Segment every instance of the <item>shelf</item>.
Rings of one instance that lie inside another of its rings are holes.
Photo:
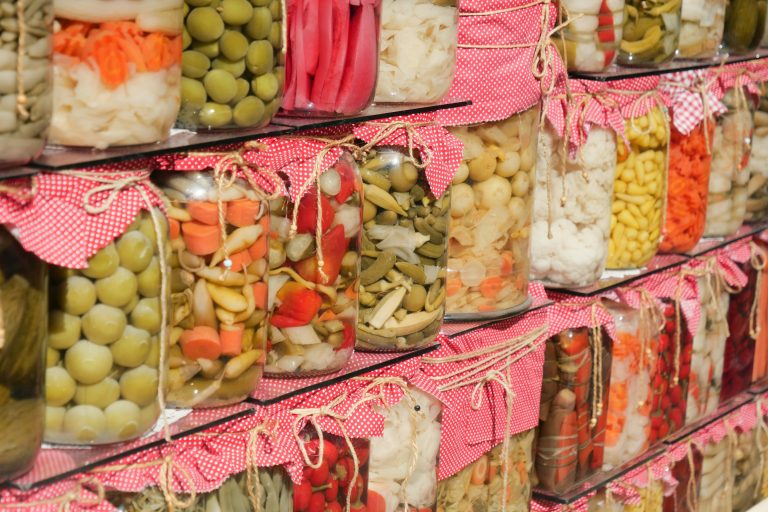
[[[745,55],[731,56],[723,54],[711,59],[695,60],[675,60],[656,67],[627,67],[614,64],[602,73],[590,73],[573,71],[569,72],[569,76],[576,79],[607,82],[619,80],[664,74],[669,73],[718,67],[722,64],[732,64],[757,60],[768,57],[768,49],[759,49]]]
[[[333,374],[307,378],[263,378],[257,390],[247,401],[254,404],[266,406],[286,400],[301,394],[346,381],[358,376],[385,368],[431,352],[440,347],[439,342],[408,352],[354,352],[351,359],[343,369]]]
[[[532,298],[529,306],[524,309],[496,318],[492,318],[469,321],[445,321],[441,328],[441,333],[452,338],[468,333],[481,328],[486,328],[507,320],[535,311],[543,309],[555,303],[547,299],[539,298]]]
[[[768,224],[764,223],[756,224],[745,224],[734,234],[727,237],[709,238],[702,239],[693,250],[685,254],[692,258],[700,257],[712,251],[719,249],[736,242],[753,236],[767,229],[768,229]]]
[[[173,130],[170,139],[161,143],[111,148],[104,150],[48,145],[42,155],[31,164],[32,168],[48,171],[53,171],[110,164],[139,158],[156,156],[161,154],[205,149],[212,146],[236,143],[264,138],[290,134],[302,131],[382,119],[394,116],[414,114],[466,106],[472,102],[460,100],[446,100],[440,103],[421,105],[374,105],[357,115],[331,118],[281,117],[274,119],[272,124],[264,128],[252,129],[237,129],[194,132],[183,130]],[[0,175],[10,177],[4,170]]]

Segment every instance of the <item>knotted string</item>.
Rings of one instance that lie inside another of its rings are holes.
[[[273,440],[275,437],[275,429],[277,425],[277,421],[267,421],[258,425],[249,432],[249,437],[246,454],[247,458],[246,475],[247,491],[252,507],[252,512],[262,512],[262,507],[261,502],[263,489],[259,478],[257,460],[259,435],[265,434]]]
[[[101,505],[105,498],[105,489],[99,480],[91,477],[85,477],[76,482],[74,488],[68,492],[58,497],[40,500],[30,501],[25,501],[21,503],[7,503],[2,505],[2,509],[29,509],[33,512],[42,506],[59,504],[58,512],[70,512],[72,503],[76,503],[81,508],[89,508]],[[86,488],[86,484],[91,484],[96,490],[88,489],[97,495],[93,497],[81,497],[82,491]]]
[[[168,506],[169,512],[175,512],[176,508],[183,509],[189,508],[195,504],[197,496],[197,492],[192,478],[187,469],[182,466],[177,466],[174,462],[171,456],[167,456],[161,461],[159,476],[159,482],[160,488]],[[189,494],[185,499],[181,499],[173,490],[173,473],[174,467],[178,469],[189,489]]]
[[[16,84],[17,88],[16,105],[16,109],[18,114],[23,120],[27,120],[31,116],[26,107],[28,100],[25,87],[24,78],[24,60],[27,56],[26,43],[27,29],[25,13],[26,8],[25,4],[25,0],[16,0],[16,13],[18,29],[18,35],[16,57]]]
[[[652,339],[656,338],[662,332],[665,325],[664,317],[654,296],[644,287],[640,287],[636,290],[639,294],[639,332],[642,339],[641,347],[641,354],[639,367],[642,368],[651,360],[651,349],[649,345]]]
[[[408,151],[408,160],[417,168],[423,170],[427,168],[431,163],[433,159],[433,153],[431,149],[417,129],[418,127],[437,126],[432,122],[428,122],[412,123],[404,121],[395,121],[388,123],[382,123],[370,122],[365,124],[372,126],[381,126],[382,128],[368,141],[358,150],[364,155],[369,151],[391,136],[399,130],[404,130],[406,138],[406,147]]]
[[[683,327],[681,307],[683,288],[684,284],[688,276],[698,276],[699,273],[683,265],[677,273],[677,277],[674,302],[675,310],[675,337],[674,341],[675,345],[674,363],[673,386],[677,386],[679,382],[680,363],[680,359],[682,348],[682,335]]]
[[[754,298],[750,309],[749,326],[750,337],[756,341],[761,331],[762,325],[759,315],[759,304],[762,292],[763,275],[768,257],[765,250],[753,241],[750,241],[750,261],[752,268],[756,270],[756,277]]]

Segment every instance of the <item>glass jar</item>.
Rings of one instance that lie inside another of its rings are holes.
[[[751,337],[750,326],[750,316],[756,294],[756,288],[757,272],[749,261],[740,265],[741,270],[748,276],[748,284],[742,289],[731,296],[727,316],[729,334],[725,344],[724,360],[720,401],[725,401],[747,390],[751,384],[752,378],[752,370],[755,353],[755,340]]]
[[[51,54],[51,29],[53,14],[52,0],[45,0],[31,4],[22,4],[22,0],[14,0],[6,4],[0,15],[0,19],[3,23],[3,35],[2,51],[5,56],[2,69],[6,77],[4,88],[0,92],[0,168],[11,168],[25,165],[42,153],[50,123],[52,107]],[[23,45],[20,50],[19,20],[26,25]],[[27,100],[23,102],[17,93],[23,87]],[[17,69],[22,66],[21,81],[16,81]],[[19,61],[19,51],[23,52],[23,66]],[[17,10],[20,4],[25,6],[22,11]]]
[[[230,184],[218,181],[212,171],[197,172],[157,172],[154,178],[169,199],[168,218],[171,228],[171,244],[174,253],[171,262],[173,312],[169,354],[170,367],[167,402],[177,407],[198,407],[221,406],[242,401],[252,393],[260,380],[265,359],[267,283],[269,220],[266,201],[244,180],[239,178]]]
[[[379,57],[380,19],[382,0],[368,0],[352,2],[329,2],[325,0],[285,0],[287,5],[287,37],[290,42],[287,46],[285,78],[285,94],[282,106],[287,113],[307,113],[325,115],[351,115],[361,112],[371,104],[376,88]]]
[[[73,444],[97,444],[123,441],[139,437],[153,427],[160,413],[157,397],[163,369],[159,368],[162,321],[161,302],[162,267],[168,264],[160,259],[159,244],[164,244],[166,257],[171,256],[167,241],[168,227],[162,214],[157,211],[141,211],[123,234],[91,257],[87,267],[81,270],[58,268],[53,269],[48,332],[48,367],[46,371],[46,425],[45,438],[47,442]],[[162,238],[158,241],[154,218]]]
[[[529,510],[532,490],[531,479],[533,468],[533,449],[535,429],[509,436],[507,465],[504,464],[503,444],[499,444],[474,462],[449,478],[438,482],[437,510],[448,512],[489,512],[502,510],[503,494],[507,495],[506,508],[507,512],[525,512]],[[508,480],[504,482],[504,467],[508,468]]]
[[[664,113],[657,107],[647,114],[625,122],[626,136],[630,143],[629,152],[624,144],[618,144],[618,159],[612,208],[611,231],[606,268],[613,269],[641,268],[655,256],[660,242],[660,232],[663,225],[664,202],[666,193],[669,133]]]
[[[682,134],[672,125],[669,150],[669,170],[666,199],[666,213],[662,233],[662,239],[659,250],[666,252],[688,252],[696,246],[704,232],[706,216],[710,168],[712,160],[711,150],[714,131],[714,119],[710,119],[707,123],[701,122],[687,135]]]
[[[456,65],[458,10],[456,0],[383,0],[378,75],[375,96],[376,103],[431,103],[440,101],[450,89]]]
[[[131,1],[95,0],[54,0],[54,11],[56,19],[53,49],[54,88],[53,115],[49,139],[52,143],[73,146],[86,146],[102,149],[113,146],[156,143],[168,138],[179,109],[182,60],[182,0],[139,0]]]
[[[539,109],[535,107],[502,121],[450,129],[464,144],[463,162],[453,180],[448,268],[446,316],[455,319],[466,319],[502,316],[528,306],[529,237],[536,158]]]
[[[615,60],[617,51],[622,38],[622,30],[624,19],[624,0],[592,0],[588,2],[581,2],[573,0],[561,0],[560,4],[563,11],[563,17],[571,17],[569,24],[564,27],[562,37],[553,38],[561,54],[566,56],[568,70],[574,71],[599,73],[608,68]]]
[[[744,170],[749,157],[753,127],[753,115],[747,99],[747,104],[738,109],[735,99],[735,93],[733,87],[726,94],[723,100],[729,110],[717,119],[714,136],[712,140],[712,159],[705,229],[705,236],[714,237],[731,235],[739,229],[745,217],[750,174]]]
[[[756,503],[759,490],[760,481],[762,477],[761,466],[761,457],[760,446],[757,441],[758,429],[754,428],[745,431],[740,428],[736,428],[735,442],[732,450],[733,456],[733,472],[732,511],[737,512],[745,512]]]
[[[626,0],[624,11],[624,25],[621,43],[619,48],[618,63],[625,66],[652,66],[659,65],[673,58],[678,47],[680,32],[682,8],[682,2],[678,0]]]
[[[267,304],[270,325],[266,371],[271,376],[294,377],[332,373],[344,367],[353,351],[358,310],[358,279],[360,264],[363,185],[357,165],[349,153],[343,153],[335,165],[323,172],[319,179],[320,192],[321,246],[324,266],[319,270],[316,227],[318,223],[318,185],[311,186],[298,205],[296,235],[291,237],[291,223],[296,205],[285,199],[271,201],[271,238],[269,246],[269,300]]]
[[[565,492],[575,484],[602,468],[606,428],[608,379],[611,371],[611,355],[609,338],[601,336],[601,340],[595,340],[587,327],[566,330],[546,341],[545,358],[535,464],[538,485],[553,492]]]
[[[248,3],[240,1],[222,2],[222,7],[216,7],[209,1],[185,0],[184,33],[184,51],[182,56],[181,107],[176,123],[178,127],[190,129],[251,128],[266,126],[280,107],[285,75],[283,55],[282,9],[280,0],[263,0]]]
[[[409,397],[405,397],[397,404],[386,411],[382,437],[372,438],[370,442],[370,456],[367,510],[373,510],[405,512],[404,502],[408,502],[408,507],[424,512],[435,510],[437,495],[437,468],[440,443],[442,405],[433,397],[415,388],[408,388]]]
[[[684,59],[710,59],[718,55],[723,36],[725,12],[727,0],[682,0],[682,23],[676,57]]]
[[[725,26],[723,40],[723,46],[729,54],[743,54],[756,50],[764,36],[766,17],[766,0],[729,0],[725,12]]]
[[[748,194],[745,221],[750,222],[763,222],[768,220],[768,87],[761,83],[761,94],[759,107],[754,113],[754,130],[752,138],[751,150],[748,164],[745,171],[749,173]]]
[[[702,449],[702,467],[698,498],[698,512],[719,512],[730,510],[731,486],[732,482],[727,476],[733,472],[725,469],[729,454],[729,437],[725,436],[722,440],[716,443],[706,444]]]
[[[604,302],[615,323],[615,337],[612,344],[610,386],[608,391],[607,416],[607,424],[603,470],[612,470],[642,453],[649,447],[651,425],[650,418],[650,410],[652,403],[652,387],[654,380],[659,341],[658,332],[650,319],[646,320],[641,319],[640,312],[621,303]]]
[[[701,294],[700,307],[700,319],[697,331],[693,339],[691,365],[686,412],[686,424],[716,410],[720,402],[724,359],[725,343],[728,336],[728,324],[726,314],[729,308],[729,294],[724,291],[718,293],[713,291],[713,287],[706,283],[705,278],[698,278],[698,288]]]
[[[595,126],[590,130],[585,143],[578,151],[575,159],[566,158],[562,141],[549,126],[541,132],[539,138],[531,238],[531,277],[554,287],[583,287],[594,283],[600,278],[605,267],[609,241],[612,191],[616,166],[616,138],[613,131]],[[559,202],[565,195],[565,203]]]
[[[672,493],[664,497],[663,512],[689,512],[694,510],[701,477],[702,463],[702,455],[695,443],[688,441],[687,451],[689,452],[681,459],[672,464],[670,470],[671,476],[678,482]]]
[[[433,342],[442,324],[446,294],[445,289],[448,241],[447,231],[450,218],[450,186],[439,200],[431,192],[425,176],[400,149],[378,148],[368,153],[360,169],[364,181],[363,236],[362,270],[360,274],[360,313],[358,317],[356,349],[383,351],[401,351],[414,349]]]
[[[17,240],[4,228],[0,228],[0,315],[3,327],[0,343],[0,454],[0,482],[12,479],[29,470],[33,465],[42,441],[45,418],[44,385],[44,362],[51,364],[50,356],[45,357],[45,329],[47,313],[47,266],[32,254],[25,251]]]

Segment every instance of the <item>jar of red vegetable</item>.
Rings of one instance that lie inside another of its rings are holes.
[[[282,107],[285,112],[306,113],[325,115],[352,115],[360,112],[371,104],[376,88],[378,68],[381,7],[381,0],[362,0],[354,2],[330,2],[326,0],[286,0],[288,41],[286,59],[285,94]]]
[[[758,271],[748,261],[739,265],[741,269],[748,277],[748,283],[739,291],[731,295],[730,303],[727,314],[729,334],[725,344],[724,363],[720,401],[725,401],[739,394],[749,388],[752,380],[752,370],[755,352],[755,341],[751,313],[756,296]]]
[[[136,1],[92,0],[63,0],[55,2],[56,30],[54,36],[54,95],[53,118],[50,133],[50,142],[75,146],[92,146],[102,150],[108,146],[152,143],[165,140],[169,135],[179,110],[182,49],[182,0],[140,0]]]
[[[672,464],[670,471],[672,476],[678,483],[673,492],[664,498],[663,508],[663,512],[683,512],[695,510],[694,505],[696,501],[701,475],[702,463],[702,455],[695,443],[689,441],[687,445],[688,453],[681,459]]]
[[[273,376],[303,376],[329,373],[341,369],[352,355],[358,310],[358,280],[360,261],[363,185],[357,165],[349,153],[344,153],[336,164],[322,173],[315,184],[295,203],[287,199],[271,201],[271,239],[269,245],[269,299],[267,304],[270,325],[266,371]]]

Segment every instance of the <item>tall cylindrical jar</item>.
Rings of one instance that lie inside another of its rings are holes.
[[[568,148],[549,125],[539,135],[534,204],[531,235],[531,277],[553,287],[584,287],[596,282],[603,273],[608,252],[611,223],[611,204],[616,166],[616,136],[612,130],[598,126],[592,127],[583,146],[578,148],[574,159],[567,155]]]
[[[753,308],[758,307],[755,302],[757,291],[757,282],[758,270],[753,267],[750,261],[740,264],[741,270],[747,275],[748,281],[743,288],[731,294],[727,317],[729,335],[725,342],[725,347],[720,400],[725,401],[747,390],[752,382],[752,371],[755,354],[755,344],[752,314]]]
[[[708,202],[705,229],[705,236],[714,237],[731,235],[739,229],[745,219],[748,190],[750,175],[744,169],[748,162],[753,128],[753,114],[749,99],[743,94],[737,94],[736,88],[731,88],[726,94],[723,100],[729,111],[717,118],[712,145],[713,154],[710,174]]]
[[[626,0],[624,12],[624,25],[618,60],[619,64],[627,66],[652,66],[661,64],[673,58],[677,50],[680,33],[682,2],[678,0]]]
[[[663,220],[667,178],[669,131],[665,113],[659,107],[655,107],[646,114],[627,120],[625,124],[625,133],[630,145],[628,150],[624,144],[619,144],[611,223],[611,238],[608,251],[607,268],[612,269],[638,268],[643,266],[655,256],[658,248]]]
[[[619,45],[622,39],[622,31],[624,20],[624,0],[591,0],[587,2],[580,2],[572,0],[564,0],[559,3],[564,19],[570,17],[569,24],[563,28],[562,38],[558,37],[553,38],[553,42],[557,45],[561,53],[566,59],[568,69],[573,71],[588,72],[601,72],[608,68],[615,61]]]
[[[523,308],[528,301],[529,237],[537,143],[539,110],[535,107],[501,121],[450,129],[464,144],[464,160],[454,178],[452,191],[446,310],[449,317],[466,319],[484,317],[497,317]]]
[[[732,447],[733,457],[732,461],[733,485],[731,503],[733,512],[745,512],[759,501],[758,494],[762,473],[763,464],[761,457],[765,456],[761,453],[762,443],[757,439],[757,435],[764,435],[757,426],[750,429],[735,428],[735,442]]]
[[[166,276],[167,262],[161,260],[161,248],[166,258],[170,257],[171,249],[168,244],[168,227],[161,212],[141,211],[124,233],[91,257],[86,268],[80,270],[57,267],[52,272],[48,340],[48,367],[46,371],[46,441],[70,444],[100,444],[129,440],[140,436],[152,427],[160,414],[158,397],[167,369],[161,367],[163,300],[170,310],[169,297],[162,297],[162,277]]]
[[[5,3],[0,15],[3,37],[0,53],[3,57],[1,69],[4,75],[10,77],[0,95],[0,168],[23,166],[41,154],[45,144],[51,119],[52,104],[51,51],[53,8],[53,0],[46,0],[30,4],[19,0]],[[19,29],[24,26],[23,40]],[[16,79],[20,72],[21,80]]]
[[[450,220],[450,188],[438,199],[432,194],[424,172],[417,167],[421,162],[413,162],[404,150],[384,147],[369,151],[360,167],[364,183],[363,234],[360,282],[360,312],[357,323],[357,348],[363,350],[386,351],[406,351],[431,343],[439,331],[443,317],[445,304],[448,250],[448,227]]]
[[[269,295],[267,306],[269,313],[269,328],[268,351],[265,370],[270,376],[291,377],[318,375],[335,372],[345,366],[354,351],[358,313],[358,278],[360,270],[363,185],[357,165],[351,155],[345,152],[333,166],[323,172],[303,197],[294,202],[284,198],[271,201],[271,229],[269,245]]]
[[[4,324],[0,341],[0,454],[0,483],[14,478],[31,469],[42,441],[45,421],[45,363],[52,364],[51,355],[45,356],[45,346],[48,291],[46,265],[32,254],[25,251],[17,240],[4,228],[0,228],[0,315]]]
[[[727,4],[725,15],[725,26],[723,40],[723,47],[730,54],[743,54],[753,51],[759,46],[765,32],[766,12],[766,0],[730,0]]]
[[[168,217],[173,253],[171,260],[171,286],[173,306],[169,354],[168,402],[177,407],[200,407],[221,406],[242,401],[254,391],[262,375],[266,345],[267,258],[269,231],[268,205],[260,191],[256,191],[243,179],[228,180],[210,171],[166,172],[161,170],[154,177],[169,199]]]
[[[285,112],[321,115],[352,115],[360,112],[369,106],[373,100],[376,87],[379,58],[379,46],[382,0],[364,0],[353,2],[330,2],[326,0],[286,0],[287,16],[287,47],[285,77],[285,94],[282,106]]]
[[[267,125],[280,107],[285,77],[282,4],[280,0],[239,1],[219,2],[185,0],[184,31],[184,50],[182,58],[181,107],[176,123],[178,127],[196,130],[231,128],[253,128]]]
[[[457,0],[383,0],[381,20],[381,36],[375,102],[380,103],[429,103],[438,101],[449,91],[456,65],[456,54],[458,19]]]
[[[749,162],[745,170],[749,172],[748,195],[745,221],[750,222],[762,222],[768,219],[768,88],[764,82],[761,85],[761,94],[759,106],[754,115],[754,129]]]
[[[179,110],[182,58],[182,0],[140,0],[128,2],[116,2],[108,0],[53,0],[56,20],[54,38],[54,98],[50,142],[72,146],[89,146],[101,149],[111,146],[147,144],[165,140],[169,135]]]
[[[708,59],[717,56],[723,36],[726,5],[727,0],[682,0],[682,24],[680,30],[679,42],[676,57],[684,59]]]
[[[726,435],[720,441],[707,444],[702,448],[702,465],[697,502],[699,512],[719,512],[725,510],[731,510],[730,505],[733,480],[733,471],[725,468],[731,452],[730,443],[730,436]]]

